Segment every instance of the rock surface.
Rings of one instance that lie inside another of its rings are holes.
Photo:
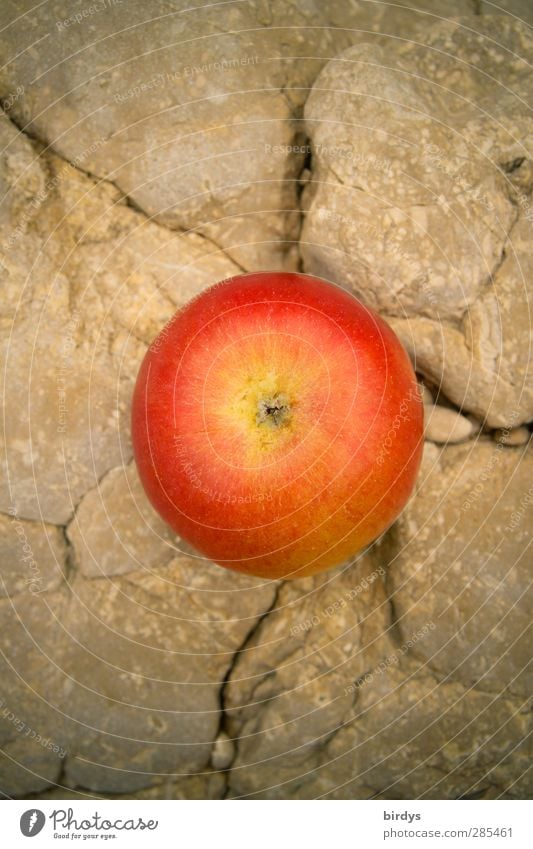
[[[67,548],[62,530],[54,526],[43,523],[22,521],[15,515],[0,514],[0,597],[8,597],[23,592],[37,593],[58,589],[64,580],[66,571]]]
[[[417,493],[399,521],[370,553],[370,561],[386,567],[386,593],[381,579],[352,603],[342,604],[357,578],[355,568],[329,575],[327,587],[282,587],[274,611],[263,622],[232,671],[226,701],[230,730],[236,736],[238,754],[229,779],[232,798],[414,798],[450,798],[473,794],[493,784],[519,798],[529,785],[524,774],[531,748],[525,737],[531,727],[530,694],[533,681],[529,663],[531,590],[526,504],[520,518],[513,509],[518,491],[526,497],[532,457],[497,447],[488,438],[475,445],[452,446],[440,450],[427,442]],[[297,597],[285,601],[287,591]]]
[[[61,677],[58,665],[57,637],[62,631],[61,621],[64,615],[66,595],[64,589],[57,592],[43,592],[39,594],[19,593],[7,599],[0,599],[0,628],[2,635],[2,652],[0,656],[0,676],[2,683],[2,692],[0,696],[0,794],[24,797],[30,793],[42,791],[59,779],[66,755],[66,739],[63,714],[55,707]]]
[[[218,736],[214,743],[211,755],[211,764],[214,769],[219,770],[225,770],[230,766],[235,756],[235,745],[234,743],[225,732],[221,732]]]
[[[427,662],[431,669],[443,675],[490,692],[507,692],[527,699],[533,684],[533,673],[530,664],[532,586],[530,573],[531,559],[527,550],[531,524],[533,454],[526,449],[510,450],[483,437],[475,442],[446,448],[440,455],[434,446],[427,446],[417,494],[389,534],[387,542],[391,588],[400,631],[408,635],[432,619],[436,627],[413,651]]]
[[[234,666],[224,698],[230,735],[238,740],[237,757],[231,772],[230,787],[238,795],[283,795],[287,787],[275,788],[286,771],[306,772],[313,769],[330,737],[343,722],[357,692],[357,681],[392,651],[391,614],[383,583],[385,569],[372,554],[366,554],[351,566],[309,579],[282,584],[272,611],[259,627]]]
[[[225,797],[226,789],[226,781],[224,775],[218,771],[206,771],[200,774],[179,779],[168,778],[161,781],[156,781],[151,786],[125,793],[113,794],[112,799],[195,799],[202,800],[221,799]],[[51,788],[38,794],[38,798],[67,800],[109,798],[109,795],[98,793],[94,791],[68,788],[63,785]]]
[[[303,194],[304,222],[301,245],[305,269],[344,285],[376,309],[395,319],[393,325],[414,357],[418,371],[437,384],[452,401],[495,426],[517,425],[533,418],[529,304],[532,279],[531,200],[533,173],[527,156],[533,142],[533,121],[528,108],[530,75],[525,59],[533,50],[531,32],[519,22],[494,17],[479,25],[476,36],[466,22],[440,22],[427,29],[423,43],[399,40],[383,49],[372,43],[351,47],[323,68],[305,105],[305,119],[313,150],[310,179]],[[512,63],[504,60],[511,50],[517,58]]]
[[[510,785],[510,797],[528,792],[527,764],[531,749],[526,737],[531,724],[527,706],[522,702],[466,688],[454,682],[442,683],[415,665],[407,663],[401,667],[394,666],[362,688],[360,697],[346,723],[346,730],[334,736],[327,749],[324,766],[316,772],[321,792],[327,798],[364,798],[372,794],[385,799],[452,798],[475,795],[493,784],[503,789]]]
[[[220,686],[236,652],[256,620],[269,607],[275,589],[256,580],[232,578],[223,581],[218,568],[183,555],[159,571],[146,569],[112,580],[80,580],[72,585],[73,597],[67,615],[66,627],[70,638],[65,657],[63,695],[71,716],[86,727],[82,736],[72,727],[65,775],[69,783],[97,791],[118,792],[143,788],[163,773],[179,777],[206,769],[220,721]]]
[[[179,541],[155,512],[148,501],[140,482],[133,460],[129,465],[111,470],[96,487],[83,498],[68,529],[68,536],[75,549],[79,571],[87,577],[97,577],[127,573],[143,568],[149,570],[154,567],[168,564],[179,550]]]
[[[425,438],[431,441],[439,444],[458,443],[465,441],[472,435],[474,428],[472,422],[460,414],[454,411],[438,405],[424,405],[424,418],[425,422],[424,431]]]
[[[532,195],[529,33],[512,15],[532,20],[528,2],[509,0],[493,20],[494,4],[464,0],[423,0],[389,3],[251,2],[197,7],[179,2],[109,2],[104,10],[81,2],[35,4],[24,1],[0,7],[0,47],[7,58],[0,73],[0,226],[2,421],[0,440],[0,793],[7,797],[60,799],[101,798],[531,798],[531,623],[532,387],[531,365]],[[210,284],[248,268],[301,267],[346,285],[390,320],[410,353],[432,411],[417,489],[399,521],[354,562],[312,579],[273,584],[227,572],[195,555],[154,513],[139,485],[129,444],[129,406],[133,382],[146,348],[176,310]],[[479,13],[451,24],[439,18],[471,11]]]
[[[220,688],[236,652],[255,623],[273,602],[275,585],[224,573],[219,568],[182,554],[164,568],[131,572],[127,577],[87,579],[79,576],[57,593],[21,594],[0,602],[4,656],[1,672],[5,697],[0,710],[0,743],[4,752],[0,761],[0,790],[17,796],[37,792],[60,779],[68,787],[107,793],[135,792],[167,777],[170,782],[207,769],[220,722]],[[59,748],[59,754],[35,739],[32,730]]]
[[[11,193],[17,190],[17,169],[29,161],[33,169],[24,210],[18,203],[0,241],[1,260],[6,276],[6,293],[0,321],[0,343],[4,365],[3,406],[9,413],[2,436],[2,476],[0,484],[0,509],[6,512],[14,508],[21,518],[66,524],[83,494],[96,486],[103,474],[132,458],[129,442],[129,407],[134,378],[147,346],[177,309],[206,286],[240,270],[220,250],[198,236],[169,232],[126,205],[120,192],[111,185],[96,182],[68,164],[34,146],[4,117],[0,122],[3,172]]]
[[[296,266],[299,218],[296,181],[306,154],[296,149],[306,142],[298,120],[309,88],[325,61],[361,37],[358,30],[410,35],[427,20],[427,14],[458,14],[466,10],[463,0],[427,0],[405,3],[423,11],[400,11],[385,4],[352,4],[306,0],[199,5],[155,0],[148,10],[143,2],[108,3],[104,11],[80,22],[67,17],[64,4],[56,0],[41,8],[25,2],[18,5],[31,12],[31,40],[28,36],[27,18],[21,14],[15,23],[9,7],[0,15],[0,45],[12,57],[0,79],[0,95],[12,102],[10,114],[59,153],[85,170],[113,182],[149,215],[176,229],[196,229],[224,246],[245,268]],[[25,91],[13,99],[20,85]]]
[[[519,427],[509,430],[503,429],[499,429],[494,432],[494,439],[499,443],[513,447],[525,445],[531,437],[531,431],[526,427]]]

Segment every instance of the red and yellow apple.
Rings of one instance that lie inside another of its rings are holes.
[[[298,273],[266,272],[238,275],[206,290],[173,317],[148,350],[140,370],[133,397],[132,430],[134,453],[142,483],[154,508],[179,535],[212,561],[231,569],[269,579],[304,577],[347,561],[378,537],[396,519],[413,490],[423,448],[423,411],[415,376],[406,352],[387,323],[347,292],[323,280]]]

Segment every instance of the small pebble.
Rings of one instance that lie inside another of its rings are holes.
[[[434,406],[424,405],[425,438],[433,442],[441,444],[446,443],[459,443],[465,441],[472,435],[474,428],[471,422],[465,417],[456,411],[436,405]]]
[[[309,181],[311,177],[311,172],[309,169],[305,168],[300,175],[299,180],[299,182],[301,186],[305,186]]]
[[[472,414],[468,414],[466,417],[472,425],[472,436],[475,436],[483,432],[483,426],[479,419]]]
[[[528,428],[524,426],[520,426],[513,429],[498,429],[493,432],[493,437],[495,441],[507,446],[520,446],[524,445],[529,441],[531,434]]]
[[[231,764],[234,758],[235,752],[235,747],[234,742],[230,739],[226,733],[222,731],[217,738],[214,743],[211,755],[211,764],[214,769],[219,770],[227,769]]]
[[[433,394],[430,389],[426,386],[420,382],[419,387],[421,398],[424,405],[434,405],[434,398]]]

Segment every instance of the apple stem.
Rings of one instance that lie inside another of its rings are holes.
[[[278,393],[271,397],[260,399],[257,404],[256,423],[259,425],[264,424],[271,427],[280,427],[288,422],[290,415],[290,407],[288,397],[283,393]]]

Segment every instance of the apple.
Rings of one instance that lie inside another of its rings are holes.
[[[380,536],[398,516],[413,490],[423,449],[423,407],[410,359],[387,323],[348,292],[319,278],[297,273],[265,272],[239,275],[212,286],[175,314],[148,350],[138,375],[133,398],[132,421],[133,450],[141,480],[152,505],[177,534],[208,559],[233,570],[269,579],[304,577],[343,563]]]

